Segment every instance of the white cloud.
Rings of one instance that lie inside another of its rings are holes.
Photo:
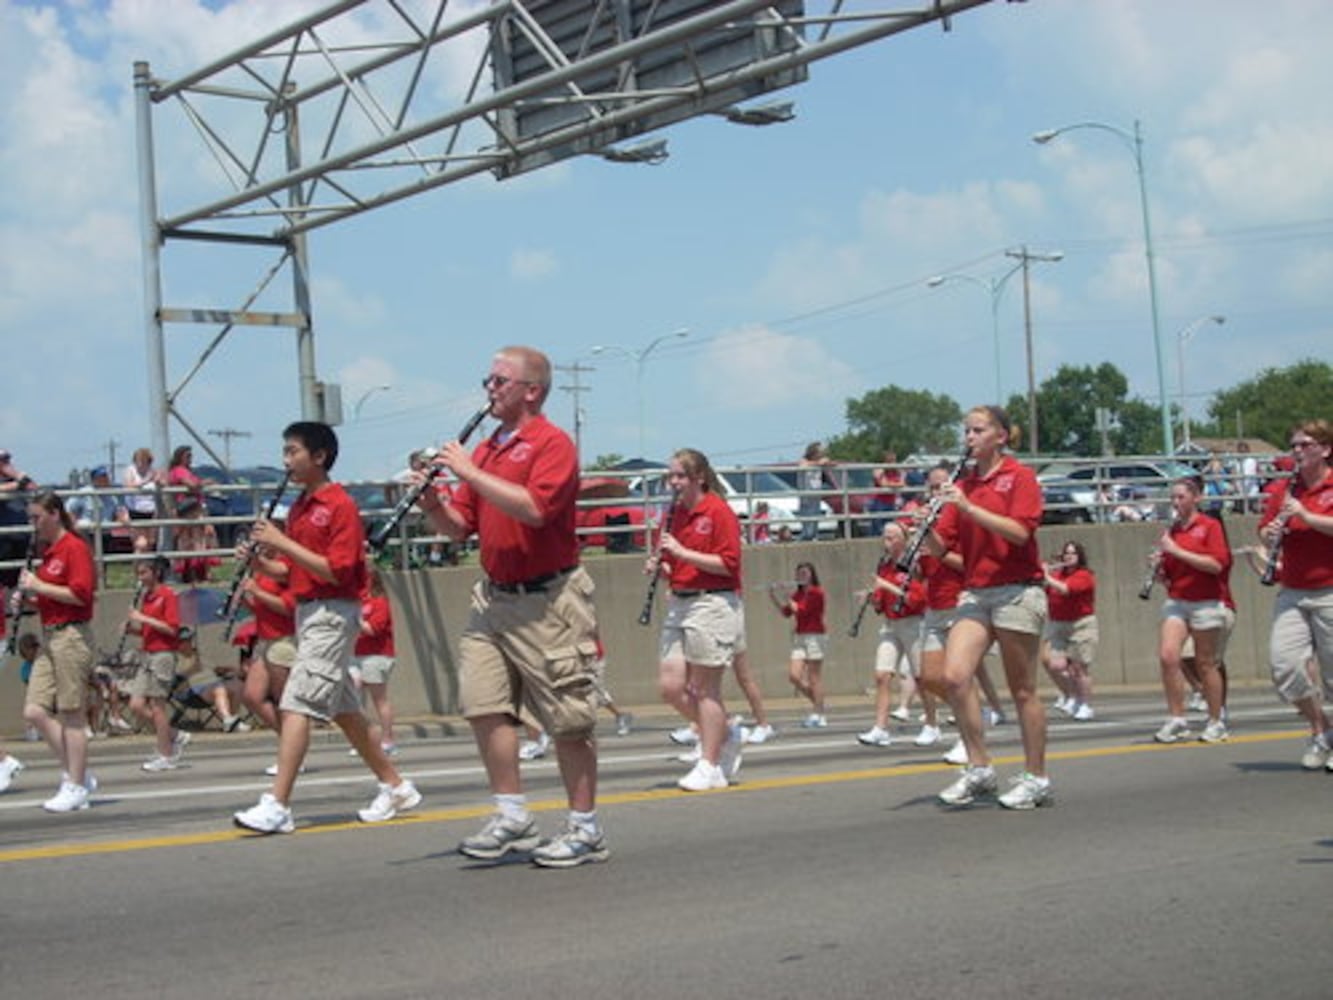
[[[551,276],[559,270],[559,263],[555,254],[549,250],[527,249],[517,249],[511,253],[509,269],[511,276],[519,280],[535,280]]]
[[[860,381],[854,368],[829,354],[823,345],[813,340],[777,332],[762,326],[751,326],[721,333],[709,342],[706,352],[696,365],[697,392],[721,409],[731,411],[752,411],[783,407],[799,411],[804,406],[842,399],[858,390]]]

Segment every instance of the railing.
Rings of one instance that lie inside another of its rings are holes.
[[[885,522],[902,516],[901,505],[925,492],[921,483],[930,464],[911,462],[892,466],[863,463],[835,463],[825,489],[803,490],[794,485],[780,493],[752,488],[760,473],[799,483],[798,465],[742,466],[717,469],[747,487],[727,497],[741,518],[746,543],[757,544],[799,539],[802,527],[814,523],[820,539],[876,536]],[[159,518],[135,520],[105,518],[103,498],[124,498],[124,488],[56,490],[65,500],[92,499],[92,516],[79,526],[92,545],[103,584],[110,568],[140,558],[133,545],[134,536],[151,538],[147,548],[172,560],[219,559],[225,564],[272,492],[273,484],[208,485],[206,492],[212,506],[227,511],[191,518],[165,515],[188,490],[163,488],[158,494]],[[1051,459],[1034,463],[1043,487],[1047,523],[1161,520],[1169,516],[1169,484],[1186,463],[1157,456],[1120,456],[1102,459]],[[595,478],[602,488],[579,500],[579,534],[590,550],[639,551],[663,514],[667,499],[664,468],[626,471],[589,470],[584,479]],[[386,550],[385,562],[404,569],[458,562],[470,549],[426,531],[423,515],[416,511],[404,519]],[[1260,475],[1248,477],[1234,468],[1236,456],[1220,456],[1234,467],[1206,478],[1205,508],[1256,511],[1260,484],[1285,473],[1274,472],[1262,456]],[[21,565],[28,532],[20,494],[7,501],[8,523],[0,525],[0,572],[10,574]],[[348,483],[369,530],[388,517],[402,487],[398,482]],[[896,468],[904,480],[894,505],[870,483],[873,469]],[[180,547],[181,529],[197,529],[214,542],[200,547]],[[821,502],[820,514],[800,514],[800,499],[815,497]],[[1153,474],[1119,475],[1129,466],[1151,467]],[[770,506],[767,523],[756,516],[762,503]],[[1086,478],[1072,479],[1070,473],[1087,473]]]

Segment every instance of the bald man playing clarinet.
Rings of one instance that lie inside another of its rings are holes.
[[[461,841],[458,851],[471,858],[497,861],[512,852],[527,852],[536,866],[566,868],[606,860],[609,852],[595,813],[597,754],[594,732],[598,706],[596,625],[592,580],[580,565],[575,526],[575,505],[579,475],[577,453],[570,438],[541,413],[551,385],[551,364],[545,355],[532,347],[501,348],[482,383],[500,427],[470,454],[458,440],[446,443],[434,461],[456,475],[461,484],[447,503],[429,489],[417,501],[437,531],[460,541],[477,532],[484,578],[473,587],[471,615],[459,642],[461,703],[488,775],[496,811],[479,832]],[[544,841],[527,807],[519,774],[519,719],[534,717],[553,738],[571,812],[563,832]]]

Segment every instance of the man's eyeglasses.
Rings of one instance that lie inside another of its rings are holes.
[[[501,389],[508,384],[512,382],[517,382],[527,385],[535,384],[529,380],[514,379],[510,377],[496,374],[491,374],[484,377],[481,381],[481,386],[485,389]]]
[[[1300,450],[1319,446],[1319,442],[1312,439],[1292,441],[1290,444],[1290,450]]]

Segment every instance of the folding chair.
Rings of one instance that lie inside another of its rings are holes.
[[[222,720],[207,693],[220,682],[215,680],[192,683],[189,677],[177,674],[169,699],[172,715],[171,724],[173,728],[186,728],[202,730],[207,728],[216,721],[218,728],[222,728]]]

